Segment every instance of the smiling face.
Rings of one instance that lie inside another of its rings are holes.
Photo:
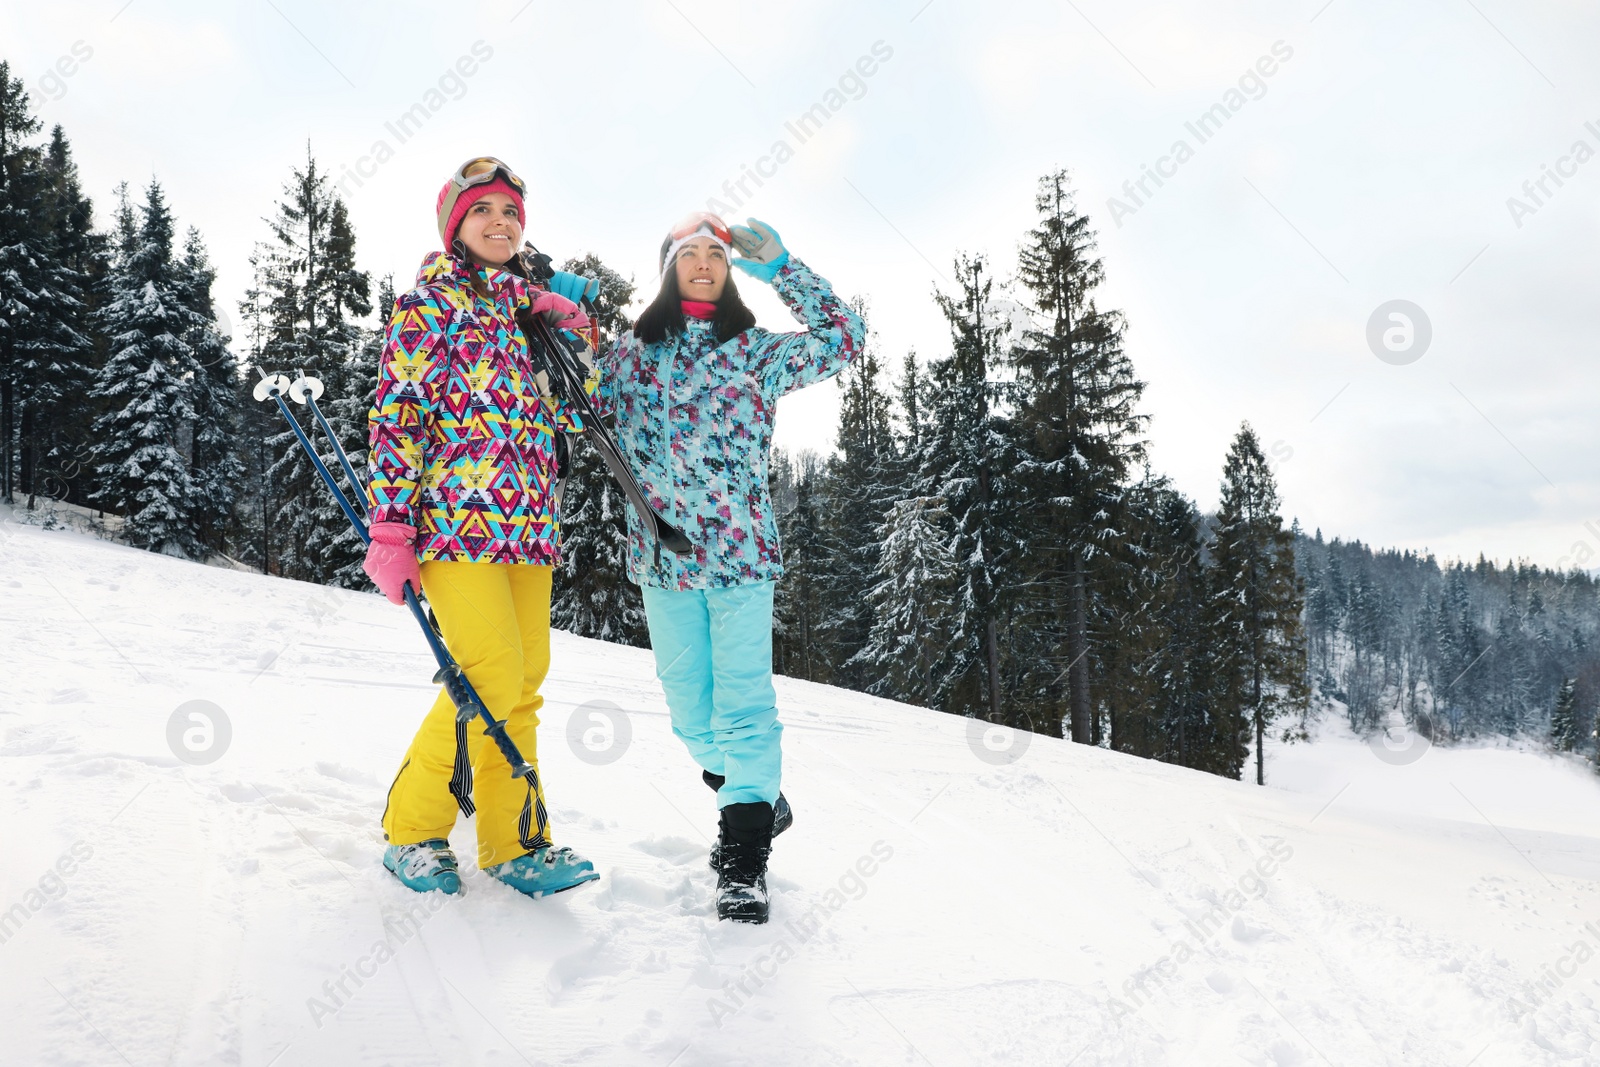
[[[471,256],[482,266],[500,267],[513,258],[522,241],[522,223],[514,200],[505,193],[491,192],[475,201],[468,210],[459,227],[457,234]]]
[[[684,299],[716,303],[721,297],[728,277],[729,263],[722,247],[711,238],[702,236],[690,240],[679,249],[674,264],[680,295]]]

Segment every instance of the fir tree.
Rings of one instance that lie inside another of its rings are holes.
[[[376,365],[364,365],[369,347],[355,318],[370,314],[370,278],[355,265],[355,239],[344,203],[337,197],[309,151],[305,166],[293,170],[270,224],[272,240],[258,245],[251,258],[253,281],[240,308],[254,333],[248,378],[260,372],[314,375],[322,380],[329,401],[320,404],[340,442],[348,449],[365,439],[366,416],[376,381]],[[357,587],[361,584],[362,544],[289,429],[285,428],[265,438],[272,461],[264,473],[274,502],[269,540],[277,543],[279,572],[290,577]],[[339,468],[307,408],[290,407],[331,471]],[[263,434],[280,413],[257,406],[250,429]],[[356,447],[353,463],[364,454]]]
[[[135,546],[188,558],[200,558],[204,549],[194,532],[195,487],[190,474],[186,439],[192,417],[189,382],[195,370],[192,351],[183,339],[191,323],[183,279],[173,260],[173,221],[158,182],[148,187],[137,234],[110,277],[111,299],[100,311],[101,327],[110,335],[110,354],[96,381],[95,394],[108,408],[94,424],[99,499],[108,509],[123,516],[122,538]]]
[[[913,495],[944,498],[953,523],[952,551],[958,567],[957,622],[948,670],[937,682],[937,702],[944,710],[961,713],[981,711],[991,722],[1006,723],[1001,687],[1000,592],[1005,582],[1000,573],[1008,541],[1002,520],[1004,433],[991,409],[991,369],[996,365],[1006,326],[994,307],[993,284],[982,256],[960,256],[955,265],[959,295],[937,294],[937,300],[952,332],[952,354],[934,361],[929,367],[930,406],[918,453]]]
[[[1450,734],[1459,738],[1468,727],[1476,728],[1479,718],[1479,677],[1473,674],[1481,670],[1493,647],[1478,621],[1479,614],[1472,603],[1468,583],[1473,572],[1458,563],[1449,569],[1434,620],[1438,657],[1430,673],[1435,708],[1441,710]]]
[[[1123,504],[1131,557],[1143,565],[1119,568],[1105,584],[1103,603],[1115,612],[1116,623],[1099,646],[1104,675],[1103,693],[1110,710],[1111,748],[1215,773],[1237,773],[1237,725],[1218,720],[1216,658],[1212,638],[1215,622],[1212,618],[1200,515],[1194,505],[1165,480],[1148,473],[1130,489]]]
[[[190,429],[193,527],[196,539],[213,553],[224,551],[245,466],[237,453],[241,377],[238,362],[218,328],[212,290],[216,275],[198,231],[192,227],[187,233],[182,260],[178,266],[183,303],[190,316],[183,338],[191,350],[193,372],[189,382],[189,406],[194,418]]]
[[[836,681],[868,690],[870,678],[861,673],[869,661],[852,659],[866,647],[874,622],[872,606],[859,593],[874,583],[881,545],[877,531],[895,495],[898,463],[891,419],[891,398],[884,387],[877,349],[870,332],[861,354],[836,379],[843,396],[834,456],[828,459],[824,502],[828,557],[818,576],[822,596],[831,609],[819,630],[828,658],[837,665]],[[852,303],[865,322],[869,312],[863,300]]]
[[[1032,301],[1033,323],[1013,349],[1016,462],[1012,477],[1017,487],[1019,522],[1033,533],[1027,553],[1032,610],[1043,626],[1054,626],[1064,637],[1052,661],[1067,673],[1067,708],[1073,741],[1100,743],[1089,676],[1093,663],[1091,621],[1094,586],[1116,565],[1150,566],[1151,560],[1131,560],[1118,554],[1124,536],[1119,527],[1119,509],[1124,487],[1143,454],[1143,417],[1134,410],[1143,389],[1122,349],[1123,322],[1119,313],[1099,310],[1092,296],[1104,274],[1088,218],[1075,210],[1064,170],[1042,177],[1035,200],[1038,222],[1021,247],[1019,276]]]
[[[873,583],[866,598],[872,614],[872,626],[866,646],[853,659],[870,670],[869,692],[914,704],[929,705],[936,694],[935,680],[945,673],[954,635],[955,592],[959,569],[951,551],[947,512],[941,498],[916,497],[897,501],[874,532],[882,546]]]
[[[647,648],[648,631],[639,590],[627,577],[627,501],[593,447],[579,437],[569,438],[569,471],[560,505],[560,520],[563,564],[556,570],[552,600],[552,625],[577,635]],[[597,280],[601,289],[594,301],[598,340],[620,335],[631,325],[626,309],[635,294],[632,282],[604,265],[597,256],[590,254],[567,261],[561,269]]]
[[[780,448],[772,451],[768,469],[768,488],[781,538],[788,517],[796,505],[795,466],[788,451]],[[774,667],[775,673],[786,673],[784,654],[790,637],[788,622],[790,609],[789,594],[793,569],[788,550],[784,550],[785,574],[775,587],[773,618]]]
[[[1245,423],[1235,438],[1226,461],[1213,548],[1216,563],[1214,602],[1218,626],[1215,638],[1220,654],[1219,712],[1223,723],[1237,721],[1236,774],[1248,752],[1248,738],[1253,729],[1256,752],[1256,782],[1264,785],[1264,738],[1266,729],[1284,712],[1303,709],[1308,698],[1305,682],[1305,649],[1301,627],[1304,594],[1295,567],[1292,535],[1283,527],[1274,480],[1253,430]]]
[[[910,349],[903,359],[901,374],[895,390],[898,426],[895,431],[895,462],[889,477],[897,499],[907,496],[916,481],[923,442],[927,432],[926,414],[929,404],[926,394],[926,383],[914,349]]]
[[[375,333],[380,340],[386,340],[392,320],[394,309],[398,299],[394,283],[393,273],[385,275],[381,280],[375,307],[377,322]],[[378,371],[374,367],[374,375]]]
[[[80,254],[89,242],[89,204],[82,198],[64,133],[56,126],[47,150],[32,143],[40,127],[21,79],[12,78],[9,64],[0,60],[0,500],[13,503],[18,489],[28,494],[31,508],[40,492],[62,493],[54,462],[63,459],[73,412],[84,414],[91,341],[85,332],[90,268]]]
[[[35,222],[27,208],[36,189],[39,152],[30,142],[41,126],[29,107],[29,98],[22,79],[12,77],[9,63],[0,59],[0,502],[14,503],[17,435],[17,394],[19,353],[36,299],[34,276],[40,256]]]
[[[784,574],[776,589],[774,612],[775,668],[781,673],[812,681],[831,682],[831,665],[819,647],[818,633],[828,613],[817,576],[827,558],[819,496],[824,473],[814,453],[804,452],[795,458],[793,477],[794,506],[779,516],[780,541],[783,547]]]
[[[1564,678],[1557,693],[1550,721],[1550,742],[1558,751],[1573,751],[1579,744],[1579,725],[1576,710],[1576,679]]]
[[[92,230],[92,204],[82,194],[75,163],[61,126],[55,126],[41,161],[35,200],[40,254],[33,273],[34,313],[27,323],[15,366],[18,381],[20,484],[32,509],[39,495],[84,501],[83,486],[75,486],[91,451],[87,430],[92,421],[91,387],[95,366],[91,325],[91,291],[103,273],[103,242]]]

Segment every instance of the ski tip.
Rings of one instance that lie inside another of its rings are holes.
[[[663,520],[658,520],[657,536],[664,547],[677,554],[686,554],[692,551],[693,547],[692,543],[682,531]]]

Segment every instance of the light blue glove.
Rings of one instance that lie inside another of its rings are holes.
[[[600,286],[598,281],[571,272],[557,271],[551,275],[547,287],[548,291],[565,298],[579,305],[586,299],[592,300],[599,294]]]
[[[753,218],[749,218],[750,227],[734,225],[730,229],[734,246],[743,258],[735,259],[732,264],[758,280],[770,283],[778,271],[788,262],[789,254],[776,231],[768,225]]]

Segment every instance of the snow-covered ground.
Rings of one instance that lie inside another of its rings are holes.
[[[378,598],[165,559],[76,534],[0,523],[0,797],[6,830],[0,889],[0,1063],[84,1065],[626,1064],[631,1065],[1299,1064],[1509,1067],[1600,1062],[1600,782],[1580,764],[1515,749],[1429,750],[1413,762],[1386,761],[1348,734],[1270,751],[1268,789],[1039,737],[1007,753],[999,736],[969,738],[967,721],[830,688],[780,679],[790,795],[797,819],[773,856],[774,922],[761,928],[716,923],[705,856],[714,802],[669,730],[648,654],[558,635],[539,750],[557,838],[596,859],[600,885],[535,903],[469,869],[462,898],[416,897],[380,869],[379,812],[398,759],[432,694],[427,650],[405,613]],[[230,735],[173,715],[193,700],[220,707]],[[624,729],[606,729],[592,701],[613,701]],[[455,834],[470,869],[470,827]]]

